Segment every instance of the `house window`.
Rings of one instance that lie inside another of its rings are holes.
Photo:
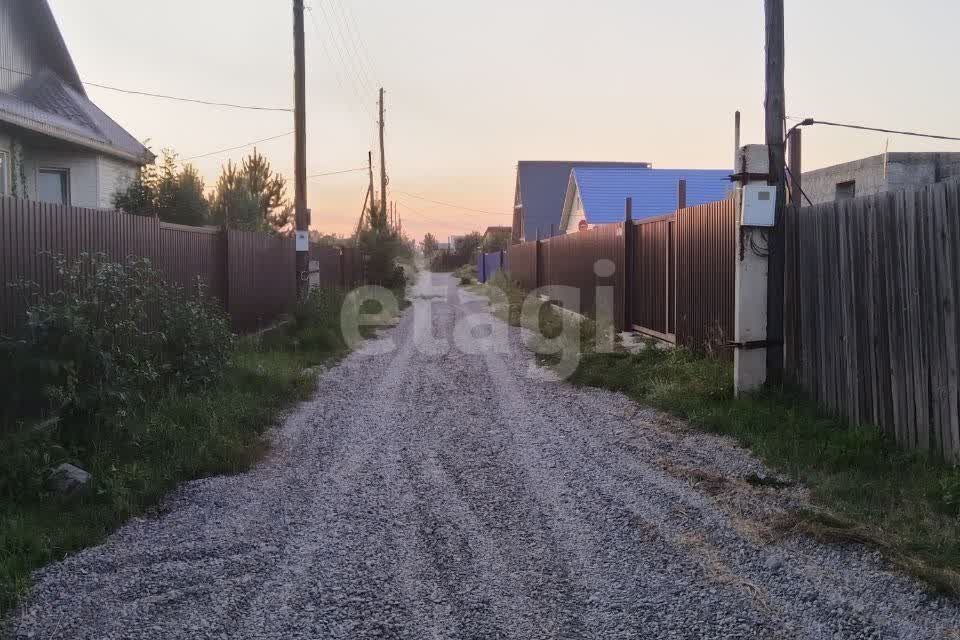
[[[60,169],[40,168],[38,175],[38,198],[40,201],[63,205],[70,205],[70,193],[69,189],[70,177],[70,172],[66,169]]]
[[[836,186],[835,200],[838,201],[856,198],[856,181],[850,181],[839,183]]]
[[[0,195],[10,195],[10,171],[9,154],[5,151],[0,151]]]

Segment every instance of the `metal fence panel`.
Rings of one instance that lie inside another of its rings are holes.
[[[735,282],[735,262],[737,249],[735,200],[730,199],[680,210],[676,214],[676,339],[678,344],[697,351],[715,353],[733,338]]]
[[[673,237],[674,216],[666,216],[661,218],[636,222],[631,229],[634,235],[633,272],[633,289],[631,297],[631,318],[634,325],[644,332],[669,340],[673,340],[673,316],[675,293]]]
[[[70,259],[87,254],[103,253],[111,260],[121,262],[130,257],[148,258],[169,282],[192,288],[199,278],[207,288],[208,294],[222,301],[231,315],[235,329],[243,331],[262,327],[293,307],[296,295],[293,239],[231,230],[226,236],[220,229],[204,227],[197,228],[158,222],[156,218],[129,215],[116,211],[68,207],[0,196],[0,333],[11,334],[24,318],[26,302],[8,283],[23,280],[35,282],[40,292],[54,292],[62,285],[51,256],[60,255]]]

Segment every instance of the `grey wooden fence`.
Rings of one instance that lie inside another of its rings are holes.
[[[948,459],[960,460],[960,435],[958,391],[960,266],[960,183],[950,181],[915,191],[903,191],[787,211],[785,353],[787,369],[794,381],[808,390],[822,405],[854,422],[878,425],[904,446],[935,450]]]

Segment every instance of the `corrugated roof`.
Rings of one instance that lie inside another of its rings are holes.
[[[725,199],[732,191],[732,184],[729,179],[732,171],[728,170],[604,168],[575,166],[572,172],[578,188],[586,219],[591,224],[622,222],[625,217],[625,198],[633,197],[633,216],[634,220],[672,213],[677,209],[678,182],[683,178],[687,182],[686,197],[687,206],[694,206]]]
[[[649,163],[609,162],[541,161],[519,161],[518,166],[518,179],[522,204],[523,228],[523,239],[527,241],[535,240],[539,229],[541,237],[549,237],[552,224],[556,232],[559,232],[567,186],[571,170],[575,167],[615,167],[639,169],[650,167]]]
[[[5,8],[23,10],[26,14],[16,13],[28,21],[29,28],[14,30],[16,46],[42,52],[25,71],[16,67],[24,63],[22,59],[0,60],[11,66],[10,76],[19,76],[16,82],[6,83],[0,90],[0,121],[136,163],[142,164],[153,160],[154,155],[124,129],[90,101],[86,94],[52,13],[46,0],[37,0],[29,3],[15,3]],[[9,47],[0,50],[12,55]]]

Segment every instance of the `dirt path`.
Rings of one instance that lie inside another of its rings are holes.
[[[103,544],[42,571],[30,603],[16,618],[16,637],[52,639],[154,638],[159,639],[488,638],[945,638],[960,622],[955,604],[926,596],[917,584],[889,572],[876,554],[858,547],[827,547],[799,538],[770,539],[765,526],[801,495],[751,487],[742,478],[765,471],[753,458],[724,440],[684,429],[616,394],[543,380],[514,328],[508,352],[466,354],[449,346],[458,319],[485,310],[486,302],[457,288],[449,277],[424,273],[401,323],[323,376],[315,399],[301,407],[277,432],[274,455],[250,474],[189,483],[173,496],[163,517],[132,522]],[[487,340],[467,339],[473,350],[482,350]],[[439,343],[426,339],[431,324]]]

